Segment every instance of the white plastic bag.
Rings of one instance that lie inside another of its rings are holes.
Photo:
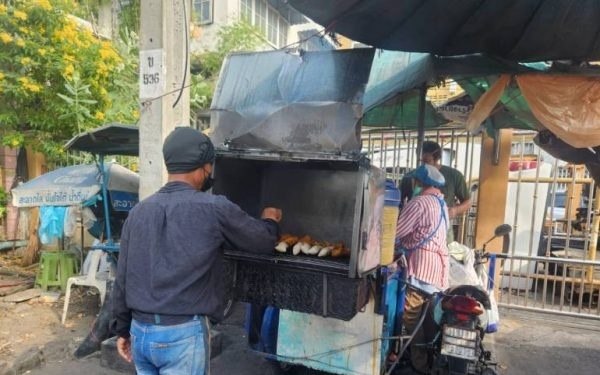
[[[449,257],[449,281],[450,287],[461,285],[478,285],[488,292],[491,308],[486,311],[486,316],[482,321],[485,325],[485,320],[487,320],[486,333],[492,333],[497,331],[499,326],[499,315],[498,306],[494,294],[493,282],[491,289],[488,286],[488,272],[484,264],[481,269],[481,275],[478,275],[474,267],[475,256],[474,251],[466,246],[456,242],[454,242],[448,245]]]
[[[475,271],[474,266],[474,255],[473,250],[456,242],[454,242],[448,245],[449,255],[449,283],[450,287],[461,285],[480,285],[480,280]]]
[[[487,320],[486,333],[492,333],[497,332],[499,325],[500,320],[499,315],[498,306],[496,300],[495,300],[493,283],[491,283],[491,288],[488,287],[490,283],[488,282],[489,278],[487,267],[486,268],[484,264],[482,267],[480,278],[479,276],[481,286],[487,291],[489,297],[491,308],[486,310]]]
[[[500,321],[499,316],[498,306],[494,296],[493,289],[489,294],[491,309],[487,310],[486,312],[488,316],[488,321],[486,329],[486,333],[493,333],[498,331]]]

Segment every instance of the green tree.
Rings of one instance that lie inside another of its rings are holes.
[[[218,41],[216,49],[212,51],[196,54],[191,57],[192,82],[191,93],[191,102],[192,120],[199,112],[207,110],[210,106],[219,72],[224,60],[229,53],[243,51],[251,51],[255,50],[266,43],[264,38],[256,28],[245,21],[240,21],[231,25],[223,26],[218,33]]]
[[[115,91],[122,95],[124,90],[130,90],[131,72],[135,72],[132,62],[111,42],[97,38],[87,27],[71,15],[80,7],[77,2],[69,0],[14,0],[0,2],[0,142],[11,147],[30,145],[52,158],[62,155],[62,144],[76,133],[110,121],[134,122],[137,118],[137,100],[126,100],[133,97],[129,91],[124,101],[115,97]]]
[[[0,219],[4,218],[7,212],[8,199],[8,195],[4,188],[0,186]]]

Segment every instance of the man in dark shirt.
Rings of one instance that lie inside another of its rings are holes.
[[[165,140],[163,154],[169,176],[168,183],[156,193],[141,202],[130,212],[122,233],[117,275],[114,286],[114,328],[118,336],[117,347],[121,356],[129,361],[134,360],[138,374],[176,373],[181,374],[208,374],[210,344],[208,318],[221,320],[224,294],[222,279],[223,267],[222,247],[224,243],[241,250],[267,253],[272,252],[278,235],[281,210],[274,208],[264,208],[261,220],[251,217],[224,197],[205,193],[212,185],[212,167],[215,157],[214,148],[209,138],[194,129],[181,127],[174,130]]]
[[[463,175],[460,171],[447,166],[441,165],[442,149],[438,143],[431,141],[424,141],[422,147],[422,152],[420,156],[421,164],[427,164],[436,167],[444,177],[445,181],[445,186],[440,188],[447,206],[450,220],[467,213],[471,206],[471,195]],[[402,179],[399,187],[401,191],[401,207],[416,194],[414,194],[415,185],[414,180],[409,173]],[[452,224],[447,235],[447,242],[450,243],[454,241],[454,232]]]
[[[471,196],[464,177],[461,172],[451,167],[441,165],[442,149],[438,143],[431,141],[424,141],[422,148],[421,162],[435,167],[439,170],[444,177],[446,182],[445,186],[441,188],[445,200],[448,208],[448,212],[450,219],[461,216],[469,210],[471,206]],[[454,241],[454,233],[451,227],[448,233],[448,243]]]

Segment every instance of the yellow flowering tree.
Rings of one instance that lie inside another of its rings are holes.
[[[136,121],[137,109],[136,92],[123,92],[134,89],[129,83],[135,77],[131,59],[124,58],[113,43],[98,38],[86,24],[72,15],[77,9],[77,2],[70,0],[14,0],[10,1],[0,0],[0,143],[16,148],[25,144],[31,145],[51,157],[61,155],[61,145],[76,133],[110,121],[131,123]]]

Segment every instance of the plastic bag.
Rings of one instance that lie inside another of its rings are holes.
[[[477,275],[474,268],[474,254],[473,250],[456,242],[454,242],[448,245],[449,255],[449,283],[450,287],[461,285],[480,285],[481,283],[480,279]]]
[[[488,321],[485,332],[488,333],[493,333],[498,331],[500,321],[498,307],[497,303],[495,299],[493,290],[489,295],[491,305],[491,309],[487,310],[486,312],[488,316]]]
[[[490,300],[491,308],[486,311],[486,317],[482,319],[482,323],[486,324],[486,333],[492,333],[497,331],[500,322],[498,307],[494,294],[493,285],[489,289],[489,277],[487,267],[483,265],[481,271],[481,275],[478,275],[474,267],[475,255],[473,250],[456,242],[454,242],[448,245],[449,257],[449,283],[451,287],[461,285],[476,285],[480,286],[487,291]]]
[[[65,237],[74,237],[76,234],[77,224],[77,220],[79,208],[76,206],[68,206],[66,210],[64,218],[64,233]]]
[[[483,264],[480,278],[480,284],[487,292],[489,297],[491,308],[486,311],[487,318],[486,333],[493,333],[498,331],[499,324],[500,320],[497,302],[496,302],[494,294],[494,289],[493,287],[494,283],[489,283],[489,276],[487,268]],[[489,260],[491,261],[495,261],[495,257]],[[491,284],[491,288],[489,287]]]
[[[64,233],[64,219],[66,207],[58,206],[40,206],[40,225],[38,231],[42,244],[47,245],[51,243],[55,240],[62,237]]]

